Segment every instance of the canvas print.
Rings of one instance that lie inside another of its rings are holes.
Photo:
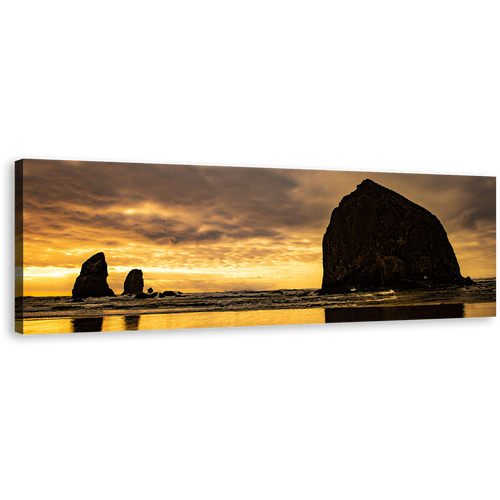
[[[34,334],[303,324],[483,317],[496,315],[496,177],[449,175],[190,165],[150,164],[25,159],[16,162],[16,279],[15,302],[16,332]]]

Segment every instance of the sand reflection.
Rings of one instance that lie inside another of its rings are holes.
[[[101,332],[103,324],[103,317],[93,317],[91,318],[75,318],[71,319],[71,332],[75,333],[84,332]]]
[[[131,315],[129,316],[124,316],[123,319],[123,329],[127,331],[130,330],[139,330],[140,319],[140,315]]]
[[[496,302],[489,303],[465,304],[441,304],[385,307],[369,307],[294,309],[268,310],[237,312],[233,311],[221,312],[202,312],[167,314],[151,314],[122,316],[114,315],[90,318],[36,318],[16,321],[16,330],[25,334],[36,334],[78,332],[103,332],[134,330],[158,330],[275,325],[289,325],[350,322],[424,319],[491,317],[496,315]]]
[[[421,319],[432,319],[461,318],[465,317],[464,310],[464,304],[437,304],[425,305],[403,306],[381,307],[354,307],[346,308],[342,307],[325,309],[325,323],[355,322],[368,321],[412,320]]]

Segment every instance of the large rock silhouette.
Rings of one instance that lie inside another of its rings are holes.
[[[143,274],[142,270],[138,269],[132,269],[128,274],[125,280],[124,285],[124,290],[122,295],[131,294],[138,294],[143,292],[144,285]]]
[[[338,207],[333,210],[330,222],[323,239],[323,272],[322,293],[348,291],[354,289],[373,289],[387,287],[409,288],[434,284],[451,284],[471,282],[470,278],[465,279],[461,276],[458,262],[445,230],[439,220],[432,213],[395,192],[367,179],[357,186],[356,190],[342,199]]]
[[[72,295],[74,299],[78,298],[81,299],[91,297],[113,296],[114,294],[107,283],[107,276],[108,276],[106,259],[103,252],[99,252],[91,257],[83,263],[80,274],[76,280],[73,288]]]

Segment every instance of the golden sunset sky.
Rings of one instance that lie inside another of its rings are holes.
[[[322,240],[332,212],[344,196],[352,192],[362,180],[369,178],[399,193],[435,214],[444,226],[458,259],[462,275],[475,278],[496,276],[496,179],[492,177],[354,172],[323,170],[142,164],[43,160],[23,160],[23,196],[16,190],[16,214],[23,212],[23,238],[16,232],[16,277],[23,279],[23,289],[16,278],[16,295],[70,295],[82,263],[97,252],[104,251],[108,267],[108,283],[117,295],[123,291],[123,282],[129,270],[136,268],[143,270],[146,289],[152,287],[155,291],[176,290],[185,292],[293,288],[320,288],[322,277]]]

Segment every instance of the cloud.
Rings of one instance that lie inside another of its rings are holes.
[[[465,228],[466,229],[477,229],[477,224],[476,219],[474,216],[473,212],[469,211],[467,212],[469,213],[464,214],[460,220],[461,227]]]
[[[463,238],[495,243],[496,211],[496,183],[493,177],[406,174],[176,165],[155,165],[37,160],[25,160],[24,196],[25,264],[77,267],[94,252],[105,251],[110,265],[134,267],[138,265],[182,269],[243,268],[310,265],[317,271],[321,266],[321,241],[333,210],[366,177],[399,193],[434,213],[443,224],[454,246],[466,248],[458,242]],[[481,249],[469,249],[463,254],[469,268],[480,256]],[[490,255],[490,268],[494,270],[495,264]]]
[[[88,225],[90,225],[91,221],[89,217],[89,219],[86,219],[78,217],[72,216],[70,216],[65,219],[68,221],[70,221],[77,224]]]

